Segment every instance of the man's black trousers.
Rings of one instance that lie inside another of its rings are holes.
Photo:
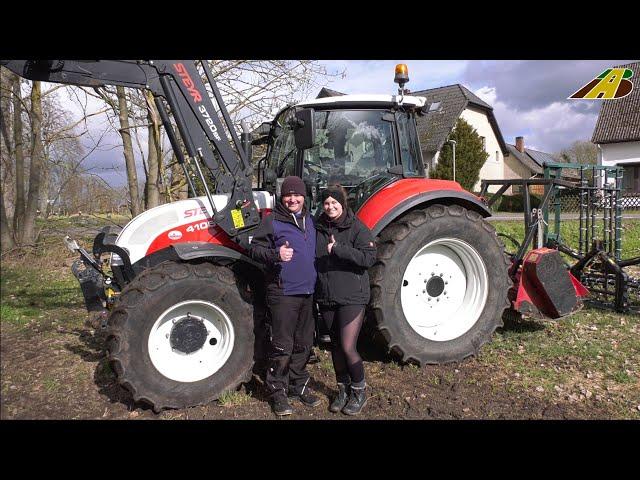
[[[267,300],[271,316],[271,338],[268,365],[266,377],[266,387],[270,394],[299,395],[303,393],[307,385],[310,376],[306,369],[312,346],[315,326],[313,315],[313,295],[268,295]]]

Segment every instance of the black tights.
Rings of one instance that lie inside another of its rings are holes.
[[[332,342],[332,357],[337,383],[353,384],[359,386],[364,384],[365,379],[362,359],[357,351],[357,341],[364,317],[364,305],[344,305],[331,307],[321,307],[321,315],[326,326],[329,330]]]

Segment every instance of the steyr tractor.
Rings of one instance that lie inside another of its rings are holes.
[[[400,85],[396,95],[349,95],[317,99],[283,108],[274,119],[258,128],[262,135],[251,135],[246,126],[238,137],[206,61],[177,60],[117,61],[52,60],[42,61],[10,60],[1,65],[28,79],[92,87],[114,85],[151,90],[169,140],[189,182],[191,198],[151,208],[134,218],[122,229],[107,227],[96,236],[90,254],[67,236],[67,245],[81,256],[71,267],[79,280],[89,312],[104,310],[109,358],[120,383],[130,390],[135,400],[149,403],[157,410],[207,404],[249,379],[254,361],[254,343],[264,317],[262,267],[247,255],[253,230],[274,206],[283,177],[293,174],[302,177],[308,188],[307,201],[313,211],[319,208],[320,193],[328,184],[339,183],[348,189],[350,205],[377,238],[378,258],[370,273],[372,292],[368,316],[387,348],[402,359],[423,365],[460,361],[476,353],[502,323],[503,312],[512,305],[507,294],[514,286],[509,270],[512,265],[494,228],[485,220],[491,213],[481,199],[463,189],[457,182],[427,178],[416,128],[416,117],[429,111],[424,98],[408,95],[404,87],[409,77],[405,66],[397,66],[395,81]],[[252,144],[266,144],[266,155],[258,162],[255,173],[251,163]]]

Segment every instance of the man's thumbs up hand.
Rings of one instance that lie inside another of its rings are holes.
[[[293,253],[293,249],[289,247],[289,242],[285,240],[285,244],[280,247],[279,252],[280,257],[281,261],[286,262],[290,261],[292,259]]]

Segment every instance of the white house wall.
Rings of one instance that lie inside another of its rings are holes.
[[[602,164],[604,166],[609,166],[622,165],[626,163],[631,163],[640,162],[640,142],[625,142],[623,143],[600,144],[600,152]]]
[[[477,132],[480,136],[485,138],[486,146],[486,151],[489,155],[479,174],[479,179],[500,179],[504,178],[504,157],[493,129],[486,115],[479,111],[467,108],[459,116],[469,123]],[[474,187],[474,191],[480,191],[480,180]],[[490,187],[489,191],[494,192],[498,190],[499,186]]]
[[[502,178],[506,180],[511,179],[527,179],[532,176],[532,172],[526,167],[513,155],[509,155],[504,158],[504,173]],[[510,195],[514,194],[513,187],[509,187],[505,193],[505,194]]]

